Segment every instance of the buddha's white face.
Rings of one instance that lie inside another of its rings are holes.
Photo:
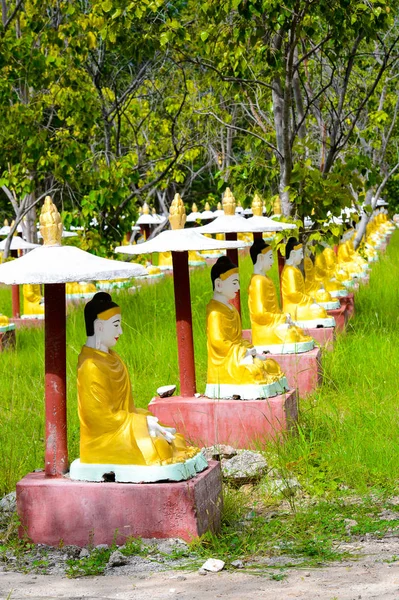
[[[106,320],[101,319],[97,319],[94,324],[94,328],[95,332],[96,340],[100,345],[100,347],[104,347],[108,349],[113,347],[122,333],[123,333],[121,325],[121,314],[117,314]]]
[[[223,280],[219,278],[215,280],[215,291],[226,297],[227,300],[233,300],[240,288],[239,281],[239,275],[235,273],[230,275],[227,279]]]
[[[258,261],[260,257],[261,263],[261,267],[264,272],[266,272],[270,270],[274,263],[274,259],[272,249],[264,254],[260,254],[258,257]]]
[[[301,249],[296,250],[292,250],[290,254],[290,259],[293,265],[296,266],[300,264],[303,259],[304,255],[303,254],[303,247],[299,248]]]

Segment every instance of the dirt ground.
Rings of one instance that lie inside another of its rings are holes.
[[[201,575],[197,572],[173,571],[127,575],[118,575],[118,569],[113,570],[115,574],[104,577],[87,577],[73,580],[62,577],[16,573],[0,571],[0,598],[6,600],[88,599],[105,600],[160,600],[177,598],[181,600],[213,600],[219,598],[227,598],[233,600],[287,600],[291,599],[320,600],[399,600],[399,537],[393,536],[382,539],[343,545],[341,549],[351,552],[357,556],[357,560],[347,560],[329,565],[322,565],[318,568],[296,568],[281,570],[262,569],[260,563],[258,571],[250,570],[224,571],[214,574]],[[278,581],[270,577],[284,573],[283,578]]]

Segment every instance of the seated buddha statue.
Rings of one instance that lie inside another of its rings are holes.
[[[89,282],[84,281],[80,282],[74,282],[66,283],[66,295],[87,295],[94,294],[97,290],[95,284]]]
[[[187,445],[183,437],[173,428],[163,426],[149,411],[135,407],[127,367],[113,348],[122,333],[120,309],[107,292],[98,292],[86,305],[84,311],[87,339],[78,358],[78,408],[80,423],[80,458],[72,463],[70,473],[71,479],[80,479],[92,481],[102,481],[105,473],[113,471],[116,481],[150,481],[187,479],[205,468],[208,464],[199,449]]]
[[[166,251],[168,252],[160,252],[158,255],[158,265],[162,270],[173,269],[172,259],[172,255],[171,252]]]
[[[173,265],[172,256],[171,252],[167,251],[168,252],[160,252],[158,256],[158,265],[162,270],[173,269]],[[206,264],[204,257],[200,255],[198,251],[189,251],[188,254],[189,265],[194,267],[197,266],[201,266]]]
[[[283,309],[284,312],[289,313],[295,324],[301,327],[330,327],[335,326],[335,322],[334,318],[328,316],[326,309],[319,305],[310,295],[306,293],[304,277],[298,267],[303,259],[303,246],[299,241],[292,237],[287,241],[285,263],[281,276],[281,282]]]
[[[353,282],[351,274],[346,270],[344,266],[338,264],[337,255],[331,247],[326,247],[321,254],[324,257],[323,264],[325,264],[327,276],[332,279],[335,278],[339,282],[343,284],[347,289],[353,287]]]
[[[320,282],[325,290],[329,292],[332,298],[344,297],[348,293],[344,284],[338,280],[334,271],[331,274],[328,269],[326,256],[324,251],[316,255],[314,263],[314,274],[315,280]],[[306,272],[306,264],[305,266],[305,274]]]
[[[250,255],[255,269],[251,279],[248,292],[248,301],[252,332],[252,341],[258,352],[266,351],[285,354],[306,352],[314,348],[314,339],[306,335],[301,329],[293,324],[290,315],[282,313],[279,306],[275,287],[273,282],[267,274],[273,265],[274,260],[272,249],[263,239],[256,239],[250,249]]]
[[[338,309],[340,306],[340,302],[333,299],[329,291],[327,291],[324,285],[324,281],[316,280],[316,268],[310,255],[304,257],[305,286],[305,292],[309,294],[316,302],[328,310]]]
[[[214,292],[212,300],[207,304],[207,339],[208,361],[207,382],[205,395],[211,398],[231,398],[235,396],[245,399],[267,398],[282,393],[287,387],[287,381],[277,362],[271,359],[267,359],[267,355],[258,352],[254,346],[242,337],[241,319],[239,313],[231,303],[239,289],[239,282],[238,269],[226,255],[218,259],[211,269],[211,276]]]
[[[39,284],[24,284],[23,287],[24,309],[24,315],[30,316],[44,315],[44,299],[41,293],[41,289]]]
[[[349,230],[343,235],[342,240],[338,247],[337,258],[338,264],[343,266],[348,273],[352,275],[352,277],[360,277],[365,276],[368,269],[367,261],[361,257],[359,253],[355,251],[352,239],[354,233],[353,230]]]

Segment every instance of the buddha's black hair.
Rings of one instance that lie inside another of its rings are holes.
[[[256,239],[255,239],[250,249],[250,255],[253,263],[255,266],[257,259],[258,255],[268,246],[264,240],[263,238],[258,238]]]
[[[99,314],[107,310],[119,306],[113,301],[109,293],[103,292],[97,292],[93,297],[85,306],[84,311],[85,324],[86,328],[86,333],[88,337],[94,335],[94,323],[97,318]]]
[[[285,250],[285,259],[288,260],[292,251],[294,247],[300,243],[296,238],[292,237],[290,237],[287,242]]]
[[[211,277],[213,288],[215,290],[215,280],[219,278],[222,274],[228,271],[238,267],[226,256],[221,256],[216,262],[213,266],[211,270]]]

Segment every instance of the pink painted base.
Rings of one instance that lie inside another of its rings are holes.
[[[96,483],[72,481],[67,478],[49,478],[42,472],[29,474],[17,483],[17,510],[21,520],[20,537],[27,537],[34,542],[55,546],[61,544],[82,546],[115,543],[122,545],[128,537],[159,538],[178,537],[188,541],[210,530],[217,533],[220,529],[222,504],[220,463],[211,460],[209,468],[191,480],[174,483],[130,484],[118,483]]]
[[[4,332],[0,332],[0,352],[1,352],[8,349],[14,349],[15,347],[16,341],[15,330],[11,330]]]
[[[335,328],[333,327],[326,328],[320,327],[322,328],[313,328],[303,329],[305,334],[311,336],[317,343],[322,349],[329,350],[333,350],[335,335]]]
[[[346,307],[346,315],[347,321],[353,317],[355,313],[354,293],[349,293],[348,295],[343,297],[339,298],[341,305]]]
[[[332,350],[335,336],[335,328],[332,327],[328,328],[309,328],[307,329],[303,328],[304,333],[312,337],[316,341],[318,345],[325,349]],[[252,343],[252,331],[249,329],[245,330],[242,330],[242,337]]]
[[[327,310],[328,315],[329,315],[335,318],[336,326],[336,331],[340,332],[344,332],[346,327],[347,319],[346,306],[341,304],[340,308],[333,310]]]
[[[173,396],[169,398],[154,398],[149,405],[149,409],[161,422],[172,425],[190,441],[201,446],[209,446],[219,443],[232,445],[237,448],[250,448],[256,447],[267,439],[274,438],[279,432],[287,430],[297,418],[297,398],[294,389],[286,393],[269,399],[249,400],[211,399],[203,396],[198,398],[192,397]]]
[[[27,328],[43,328],[44,326],[44,319],[28,319],[14,318],[14,317],[10,319],[10,322],[15,324],[16,329]]]
[[[321,352],[320,348],[316,347],[312,350],[304,353],[296,354],[268,354],[268,357],[277,361],[286,376],[290,388],[296,389],[299,398],[303,398],[314,391],[322,382],[322,377]]]

